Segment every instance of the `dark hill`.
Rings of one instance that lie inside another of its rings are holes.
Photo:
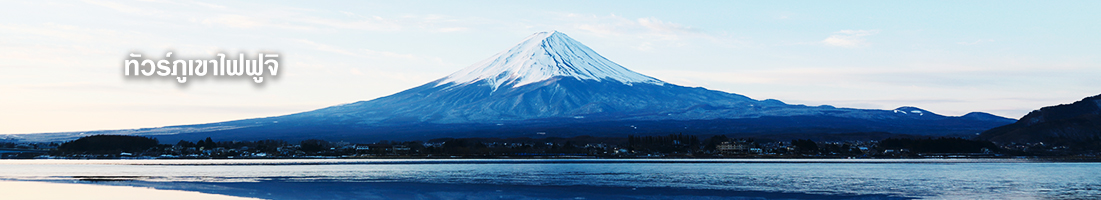
[[[1081,149],[1101,149],[1101,95],[1096,95],[1073,103],[1046,107],[1030,112],[1015,123],[991,129],[982,133],[978,138],[1001,143],[1038,143],[1042,142],[1049,146],[1066,146]]]

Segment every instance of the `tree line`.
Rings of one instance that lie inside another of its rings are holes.
[[[663,136],[643,136],[629,135],[625,138],[583,136],[570,138],[442,138],[425,141],[381,141],[369,144],[336,142],[314,139],[291,142],[280,140],[234,141],[216,141],[210,137],[195,141],[179,141],[174,145],[160,144],[156,138],[137,136],[105,135],[89,136],[63,143],[55,150],[54,155],[110,154],[128,153],[147,156],[168,155],[180,156],[197,155],[204,157],[247,157],[251,156],[280,157],[313,156],[443,156],[453,155],[476,156],[571,156],[626,157],[645,155],[658,155],[676,157],[722,157],[737,156],[760,157],[836,157],[914,156],[924,153],[1002,153],[1002,149],[990,142],[947,137],[916,139],[907,138],[862,142],[820,142],[804,139],[796,139],[789,142],[769,141],[758,141],[752,138],[733,138],[723,135],[716,135],[702,139],[697,135],[670,134]]]

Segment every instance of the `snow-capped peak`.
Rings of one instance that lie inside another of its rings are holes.
[[[502,86],[517,87],[550,79],[554,77],[570,77],[582,80],[609,81],[617,81],[625,84],[644,83],[662,85],[662,81],[627,69],[605,58],[581,43],[576,41],[564,34],[556,31],[534,33],[522,42],[509,49],[454,73],[438,81],[437,86],[450,83],[463,84],[477,83],[482,81],[496,89]]]

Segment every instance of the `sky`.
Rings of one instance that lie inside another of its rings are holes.
[[[624,67],[675,84],[742,94],[758,100],[777,99],[787,103],[871,109],[891,109],[903,106],[916,106],[939,114],[956,116],[978,111],[1016,119],[1043,106],[1070,103],[1101,92],[1101,1],[708,1],[686,2],[662,1],[234,1],[124,1],[102,0],[68,1],[1,1],[0,6],[0,134],[36,133],[141,128],[216,122],[290,114],[341,104],[374,99],[436,80],[509,48],[535,32],[555,30],[563,32]],[[172,78],[134,79],[123,76],[123,61],[133,52],[160,59],[167,51],[184,58],[211,58],[218,53],[277,52],[282,59],[280,73],[258,85],[247,79],[202,79],[180,84]]]

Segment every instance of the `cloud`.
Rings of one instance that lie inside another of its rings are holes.
[[[221,14],[214,17],[203,19],[200,23],[209,25],[214,24],[234,28],[246,29],[262,27],[295,30],[341,29],[365,30],[370,31],[389,31],[400,30],[403,26],[391,20],[376,16],[367,17],[341,11],[346,17],[342,19],[315,17],[307,13],[289,12],[282,13],[281,15],[250,15],[228,14]]]
[[[201,22],[204,24],[217,24],[235,28],[253,28],[267,25],[267,23],[263,21],[249,17],[240,15],[219,15],[221,16],[206,19]]]
[[[222,5],[210,3],[203,2],[197,1],[186,1],[191,4],[209,8],[214,9],[226,9],[227,7]]]
[[[318,43],[310,40],[298,39],[297,41],[302,44],[312,47],[316,50],[321,51],[357,57],[368,58],[385,58],[398,59],[408,61],[417,61],[436,64],[439,65],[451,65],[436,57],[421,56],[412,54],[404,54],[385,51],[379,51],[368,49],[354,49],[344,48],[326,44]]]
[[[663,20],[653,17],[630,18],[613,14],[607,15],[579,14],[575,13],[552,13],[557,15],[559,21],[545,25],[571,33],[578,33],[600,37],[633,42],[636,49],[643,51],[647,51],[669,47],[685,46],[689,44],[701,44],[690,40],[703,40],[707,43],[728,46],[741,46],[742,42],[726,35],[717,36],[691,26]],[[568,28],[558,28],[563,26]]]
[[[995,40],[989,39],[982,39],[972,42],[957,42],[957,44],[964,45],[975,45],[981,43],[989,42],[993,42]]]
[[[631,36],[642,38],[649,38],[665,40],[678,40],[682,37],[693,36],[706,36],[699,31],[689,26],[671,22],[663,21],[653,17],[648,17],[632,19],[612,14],[607,16],[576,14],[577,13],[568,13],[562,15],[573,28],[577,29],[601,36],[605,37],[610,36],[614,37]]]
[[[565,20],[566,26],[603,37],[621,37],[627,35],[645,32],[645,28],[639,25],[638,22],[633,20],[612,14],[607,16],[591,15],[572,13],[561,14],[561,19]]]
[[[294,11],[277,12],[279,14],[224,14],[203,20],[203,24],[217,24],[237,28],[248,28],[265,27],[296,30],[328,30],[332,29],[343,30],[379,31],[383,32],[404,31],[410,30],[414,31],[449,32],[461,32],[471,30],[470,25],[484,22],[484,20],[475,18],[474,19],[466,18],[462,19],[443,15],[410,15],[385,17],[372,15],[361,15],[353,12],[343,11],[294,10]]]
[[[821,42],[826,45],[833,46],[850,48],[857,47],[867,46],[868,44],[863,38],[867,36],[878,34],[880,30],[842,30],[835,33],[822,41]]]
[[[647,18],[641,18],[637,19],[638,24],[647,28],[653,31],[664,32],[696,32],[693,28],[679,24],[674,23],[670,22],[665,22],[652,17]]]
[[[436,30],[439,32],[456,32],[465,31],[469,29],[470,28],[462,27],[448,27],[446,28],[440,28]]]
[[[408,29],[441,32],[455,32],[469,30],[468,23],[471,19],[462,19],[449,16],[431,14],[425,15],[379,16],[348,11],[336,10],[324,10],[306,9],[274,5],[256,4],[245,6],[237,6],[233,7],[197,1],[164,1],[150,0],[138,3],[123,3],[106,0],[83,0],[87,3],[131,15],[150,16],[166,20],[188,19],[192,22],[207,25],[217,25],[231,28],[246,29],[268,28],[311,31],[322,30],[400,31]],[[477,22],[485,21],[478,19],[472,19]]]
[[[0,63],[0,67],[37,66],[50,68],[97,67],[95,62],[115,59],[119,54],[117,50],[145,44],[156,44],[155,36],[134,31],[83,27],[66,24],[45,23],[35,25],[13,24],[0,24],[0,42],[0,60],[6,61]],[[67,59],[57,59],[60,55]]]
[[[314,48],[315,50],[327,52],[341,54],[351,56],[362,56],[358,54],[346,49],[325,44],[318,43],[308,40],[303,39],[299,39],[298,42],[305,44]]]
[[[385,18],[378,16],[365,16],[345,11],[338,11],[348,17],[348,19],[339,19],[327,18],[313,17],[309,15],[295,16],[283,19],[285,20],[304,23],[312,25],[317,25],[341,29],[350,29],[374,31],[394,31],[401,30],[404,26],[398,21]]]
[[[653,44],[650,42],[644,42],[639,45],[635,47],[636,49],[644,51],[652,50],[653,48]]]
[[[154,15],[161,12],[158,10],[154,9],[137,7],[122,3],[115,2],[111,1],[91,0],[84,0],[85,3],[87,3],[104,7],[125,13],[137,15],[142,15],[146,16],[150,15]]]

